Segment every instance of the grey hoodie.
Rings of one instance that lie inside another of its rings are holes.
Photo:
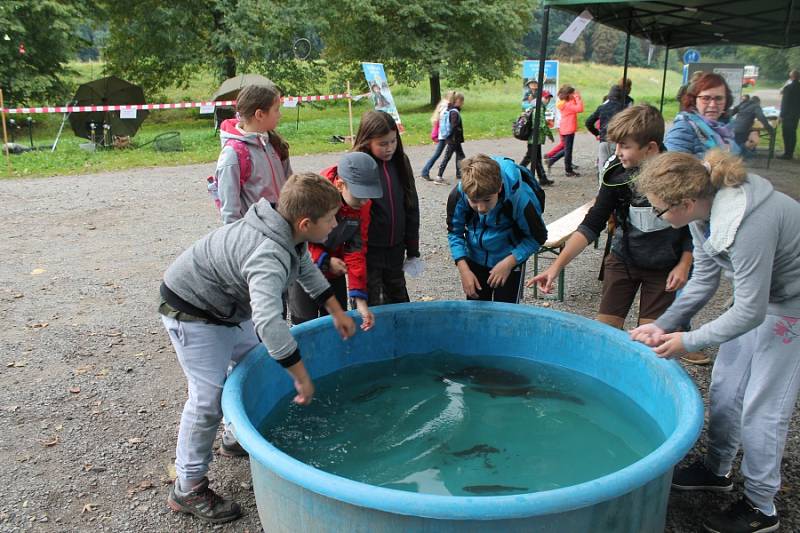
[[[328,290],[329,284],[320,271],[312,262],[306,244],[294,245],[291,225],[263,199],[250,208],[241,221],[218,228],[196,242],[179,256],[167,270],[164,277],[165,285],[184,300],[225,322],[239,323],[252,317],[256,331],[272,357],[278,360],[291,356],[298,348],[282,315],[282,294],[297,279],[302,287],[314,300]]]
[[[223,148],[219,156],[215,172],[218,183],[218,192],[221,203],[221,214],[223,223],[227,224],[242,218],[251,205],[265,197],[272,205],[277,204],[279,193],[292,171],[289,159],[282,161],[270,143],[257,133],[244,133],[237,129],[235,120],[223,122],[220,138]],[[240,187],[240,172],[238,156],[233,147],[224,145],[231,139],[236,139],[246,143],[249,150],[252,167],[251,175],[243,187]]]
[[[769,182],[760,176],[750,174],[740,187],[720,189],[714,197],[709,221],[697,221],[690,224],[694,245],[694,270],[691,278],[681,294],[665,313],[656,320],[656,325],[668,331],[673,331],[702,308],[716,291],[722,270],[732,274],[734,289],[734,305],[716,319],[682,336],[684,347],[689,351],[696,351],[703,347],[723,343],[747,332],[761,324],[767,314],[800,318],[800,203],[775,190]]]

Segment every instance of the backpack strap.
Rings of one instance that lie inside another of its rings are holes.
[[[248,181],[252,174],[252,162],[250,152],[245,142],[238,139],[228,139],[224,145],[232,147],[237,155],[240,171],[240,186],[245,184]]]

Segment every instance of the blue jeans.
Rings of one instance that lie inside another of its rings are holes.
[[[434,152],[430,159],[426,163],[423,168],[421,174],[424,177],[429,177],[430,170],[435,163],[441,155],[447,143],[443,140],[439,140],[437,144]]]

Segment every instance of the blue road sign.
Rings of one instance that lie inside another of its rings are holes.
[[[683,60],[685,64],[691,63],[695,63],[699,62],[700,58],[700,52],[695,49],[687,49],[683,56]]]

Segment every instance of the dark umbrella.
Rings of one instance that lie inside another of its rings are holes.
[[[215,92],[212,97],[213,101],[224,100],[235,100],[239,92],[244,86],[253,84],[258,85],[266,85],[271,83],[269,79],[257,74],[244,74],[225,80]]]
[[[80,106],[97,105],[119,105],[146,104],[143,91],[140,87],[114,76],[110,76],[79,85],[74,97],[74,105]],[[98,139],[103,139],[103,124],[110,125],[110,134],[115,135],[124,135],[133,136],[149,113],[145,110],[137,110],[135,118],[121,120],[119,111],[104,111],[71,113],[69,120],[72,128],[76,136],[91,139],[92,135],[90,124],[94,123],[96,127],[94,137]]]

